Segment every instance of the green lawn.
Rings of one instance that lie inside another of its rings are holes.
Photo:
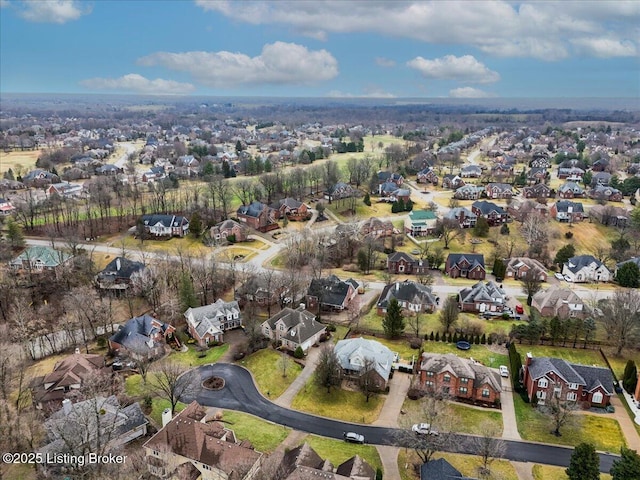
[[[336,467],[356,454],[360,456],[375,469],[382,468],[382,464],[376,448],[370,445],[360,445],[348,443],[338,440],[313,435],[309,435],[304,440],[316,451],[321,458],[329,460]]]
[[[435,342],[428,341],[423,344],[424,351],[434,353],[453,353],[465,358],[471,357],[489,367],[496,368],[502,365],[508,365],[508,356],[496,353],[488,349],[486,345],[472,345],[470,350],[462,352],[461,350],[457,349],[455,345],[451,343]]]
[[[587,415],[574,413],[571,424],[561,428],[562,437],[557,437],[551,433],[552,427],[550,419],[545,415],[534,408],[530,404],[526,404],[519,395],[514,395],[514,403],[519,432],[523,439],[533,441],[574,446],[587,439],[593,442],[597,450],[613,452],[619,451],[621,445],[627,445],[619,425],[615,419],[597,415]]]
[[[157,398],[153,398],[152,410],[149,416],[155,423],[158,428],[162,427],[162,413],[166,408],[170,408],[171,404],[168,400]],[[176,414],[182,411],[187,405],[179,401],[176,407]]]
[[[358,423],[369,424],[378,418],[385,399],[385,395],[372,396],[367,403],[365,396],[360,392],[332,388],[329,394],[326,388],[317,386],[312,377],[299,392],[294,399],[292,405],[293,409],[302,411],[321,416]]]
[[[618,379],[622,379],[627,360],[635,360],[636,366],[640,367],[640,350],[624,349],[621,356],[615,356],[615,349],[610,347],[604,347],[603,349],[611,366],[615,372]]]
[[[565,472],[565,468],[561,467],[546,465],[533,465],[533,476],[535,480],[568,480],[568,477]],[[611,475],[602,473],[600,475],[600,480],[611,480]]]
[[[495,427],[497,431],[502,432],[503,426],[502,413],[498,410],[486,409],[482,410],[474,408],[455,402],[449,402],[447,408],[446,417],[454,419],[454,421],[451,429],[457,433],[461,433],[479,435],[483,433],[481,429],[481,424],[485,422],[490,423]],[[402,411],[406,412],[402,419],[406,426],[415,423],[419,423],[425,421],[421,416],[421,404],[419,400],[413,400],[406,398],[403,404]]]
[[[392,340],[385,337],[377,336],[368,336],[364,335],[363,338],[374,340],[382,344],[391,350],[391,351],[399,353],[401,359],[406,361],[410,361],[415,355],[416,360],[418,359],[419,351],[418,349],[411,349],[408,339],[398,339]]]
[[[282,426],[276,425],[245,413],[226,410],[223,413],[222,420],[228,428],[232,429],[239,440],[249,440],[258,451],[266,453],[272,453],[278,446],[289,434],[292,429]]]
[[[482,464],[480,457],[468,455],[448,453],[435,453],[433,460],[444,458],[453,466],[464,475],[474,478],[478,478],[478,469]],[[399,453],[398,460],[398,464],[401,480],[418,480],[420,477],[419,473],[414,469],[413,465],[422,463],[413,450],[402,448]],[[485,479],[490,480],[513,480],[518,478],[517,473],[509,461],[505,460],[494,460],[490,465],[491,474]]]
[[[140,397],[144,395],[145,391],[145,387],[142,381],[142,376],[138,374],[134,374],[127,377],[125,381],[125,391],[129,396],[134,397]]]
[[[335,332],[331,332],[332,337],[332,341],[335,343],[340,340],[344,339],[349,329],[348,327],[340,325],[336,325],[336,330]]]
[[[575,349],[556,346],[544,345],[537,345],[517,344],[516,347],[523,359],[523,364],[527,353],[531,352],[534,357],[552,357],[561,358],[570,362],[585,365],[595,365],[605,367],[607,366],[598,350],[584,349],[577,348]]]
[[[192,345],[188,345],[188,352],[173,352],[170,358],[184,366],[191,367],[214,363],[218,361],[222,355],[226,353],[229,348],[228,343],[200,351]]]
[[[249,370],[252,374],[260,392],[267,397],[274,399],[278,397],[286,390],[302,371],[302,367],[294,362],[292,357],[286,355],[286,378],[283,374],[282,357],[284,354],[270,348],[267,348],[256,352],[240,362],[240,364]]]

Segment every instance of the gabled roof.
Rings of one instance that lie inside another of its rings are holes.
[[[481,201],[476,201],[472,204],[472,208],[477,208],[483,215],[487,215],[493,212],[495,212],[500,215],[506,214],[503,208],[494,203],[483,200]]]
[[[558,189],[559,192],[566,192],[568,191],[584,193],[584,189],[577,184],[576,182],[568,181],[561,185]]]
[[[355,455],[337,467],[336,473],[345,477],[361,480],[374,480],[376,477],[376,471],[363,459],[359,455]]]
[[[238,208],[237,213],[240,214],[255,218],[258,218],[264,210],[270,208],[266,205],[258,201],[255,201],[247,206],[243,205]]]
[[[601,262],[592,255],[581,255],[579,256],[575,256],[569,259],[564,265],[567,269],[574,273],[576,273],[585,268],[589,267],[594,264],[596,269],[600,268],[604,264]]]
[[[389,348],[374,340],[361,338],[356,338],[341,340],[336,343],[334,351],[342,368],[346,370],[359,371],[363,368],[365,359],[373,360],[373,368],[383,379],[388,380],[391,372],[394,354]]]
[[[465,207],[454,207],[447,212],[443,217],[447,219],[458,220],[463,213],[465,218],[476,218],[477,220],[477,215],[469,209]]]
[[[473,379],[475,388],[486,384],[490,385],[493,390],[497,392],[501,392],[501,382],[499,374],[493,370],[485,366],[476,363],[471,360],[461,358],[452,353],[442,354],[429,353],[425,352],[422,357],[420,369],[424,371],[430,371],[438,374],[447,372],[454,375],[458,378],[464,378]]]
[[[459,295],[461,303],[489,303],[504,304],[506,295],[504,291],[493,281],[484,282],[478,282],[470,288],[465,288],[460,291]]]
[[[221,333],[221,323],[229,316],[240,315],[240,309],[237,301],[226,302],[219,298],[217,301],[209,305],[187,309],[184,314],[188,323],[194,327],[201,339],[207,332],[212,333]]]
[[[399,302],[405,301],[415,305],[435,305],[435,298],[430,287],[414,282],[408,280],[403,282],[397,282],[393,284],[385,286],[379,298],[377,305],[380,308],[387,308],[388,305],[392,298],[396,298]]]
[[[578,202],[574,202],[567,200],[561,200],[555,203],[555,207],[558,212],[568,212],[570,207],[573,213],[583,213],[584,211],[582,203]]]
[[[432,460],[422,465],[420,471],[420,480],[476,480],[472,478],[464,476],[443,458]]]
[[[144,215],[142,218],[144,225],[150,227],[160,224],[165,228],[178,227],[185,225],[188,225],[189,221],[185,217],[168,214],[151,214],[149,215]]]
[[[137,354],[146,355],[155,347],[155,343],[150,338],[158,333],[164,334],[172,326],[146,314],[141,316],[132,318],[122,325],[116,333],[110,337],[110,341],[117,343],[121,345],[128,350]]]
[[[351,287],[353,287],[352,284],[341,280],[335,275],[329,275],[328,277],[320,279],[313,279],[310,284],[308,291],[308,295],[318,297],[320,304],[339,307],[344,305],[345,301]]]
[[[120,278],[130,279],[133,274],[144,269],[145,265],[143,263],[131,260],[124,257],[115,257],[98,275],[98,279],[101,280]]]
[[[625,261],[620,262],[616,264],[616,268],[620,268],[623,265],[627,263],[635,263],[640,269],[640,256],[636,257],[633,257]]]
[[[555,309],[559,308],[563,303],[580,305],[584,304],[583,300],[572,290],[568,288],[564,288],[556,286],[552,286],[547,289],[539,292],[534,295],[533,300],[535,304],[539,305],[541,309],[545,307],[552,307]]]
[[[415,223],[415,222],[422,221],[433,220],[437,219],[437,215],[433,211],[429,210],[412,210],[408,216],[411,221]]]
[[[536,380],[545,376],[552,372],[568,383],[574,383],[584,386],[587,391],[592,391],[601,386],[607,394],[611,395],[614,393],[613,378],[611,371],[607,368],[581,365],[568,362],[566,360],[552,357],[532,357],[530,365],[527,368],[532,378]]]
[[[29,246],[20,255],[12,260],[11,263],[16,264],[20,264],[24,261],[32,263],[39,262],[46,267],[52,268],[62,264],[72,258],[71,254],[45,246]]]
[[[300,345],[325,329],[325,325],[320,322],[315,320],[315,315],[301,307],[295,310],[286,306],[285,308],[270,318],[266,322],[272,330],[275,330],[277,322],[283,322],[287,333],[286,338],[291,341]]]
[[[470,269],[480,266],[484,269],[485,267],[484,258],[483,254],[456,253],[450,253],[447,258],[447,264],[452,266],[457,265],[463,261],[467,261],[471,265]]]

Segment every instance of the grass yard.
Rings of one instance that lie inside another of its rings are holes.
[[[178,252],[195,256],[200,256],[210,254],[211,248],[204,245],[201,240],[196,239],[191,236],[187,236],[183,238],[173,238],[166,240],[155,240],[147,239],[142,242],[130,235],[127,235],[114,241],[112,247],[122,247],[133,250],[141,250],[146,252],[175,254]]]
[[[528,352],[532,353],[534,357],[552,357],[561,358],[570,362],[585,365],[593,365],[606,367],[604,360],[599,351],[588,349],[557,347],[559,346],[535,345],[517,344],[516,348],[521,355],[524,363],[525,357]]]
[[[608,360],[618,379],[622,379],[625,367],[628,360],[632,360],[636,362],[636,366],[640,366],[640,350],[624,349],[621,356],[615,356],[615,348],[610,348],[604,347],[603,350]]]
[[[471,357],[485,365],[492,368],[497,368],[501,365],[508,365],[508,356],[494,352],[488,349],[486,345],[472,345],[470,350],[463,352],[457,349],[455,345],[453,344],[438,342],[424,342],[423,347],[425,352],[438,353],[453,353],[465,358]]]
[[[14,151],[7,153],[3,151],[0,151],[0,173],[4,173],[10,169],[14,171],[14,177],[20,169],[23,175],[29,171],[35,168],[35,164],[42,151],[40,150],[26,150],[24,151]]]
[[[491,424],[501,433],[503,429],[503,424],[502,413],[498,410],[473,408],[466,405],[454,402],[449,402],[445,416],[449,418],[453,418],[455,423],[451,429],[457,433],[480,435],[484,432],[481,429],[481,424],[487,422]],[[421,416],[422,409],[420,400],[412,400],[406,397],[401,410],[407,413],[403,417],[407,426],[425,421]]]
[[[239,440],[249,440],[258,451],[265,453],[272,453],[278,446],[289,434],[292,429],[282,426],[276,425],[245,413],[226,410],[223,413],[222,420],[228,428],[232,429]]]
[[[332,338],[333,343],[337,343],[337,341],[344,339],[349,329],[348,327],[340,325],[336,325],[336,330],[335,332],[331,332]]]
[[[378,418],[385,399],[383,395],[373,396],[367,403],[365,396],[360,392],[332,388],[329,394],[326,388],[317,385],[312,377],[298,393],[292,403],[292,408],[316,415],[357,423],[370,424]]]
[[[412,356],[417,357],[419,353],[419,349],[413,349],[411,348],[408,340],[404,339],[396,339],[392,340],[384,337],[375,336],[363,336],[363,338],[374,340],[382,344],[391,350],[391,351],[399,353],[401,359],[407,361],[411,360]]]
[[[256,352],[240,362],[240,364],[248,369],[252,374],[260,392],[267,397],[274,399],[278,397],[286,390],[302,371],[302,367],[294,362],[292,357],[286,356],[287,362],[287,376],[283,378],[282,355],[287,355],[278,352],[270,348],[266,348]]]
[[[236,258],[236,261],[244,263],[252,258],[257,255],[257,252],[250,248],[246,248],[241,246],[231,246],[227,247],[223,247],[220,251],[216,253],[216,257],[218,261],[225,262],[229,262],[229,259]]]
[[[35,469],[33,464],[5,464],[3,463],[0,467],[0,476],[4,478],[26,480],[37,480],[37,473]]]
[[[188,345],[188,352],[173,352],[170,358],[186,367],[190,367],[203,365],[217,362],[221,356],[225,354],[229,348],[229,344],[224,344],[207,349],[200,352],[192,345]]]
[[[356,454],[360,456],[375,469],[382,468],[382,464],[376,448],[370,445],[360,445],[348,443],[338,440],[312,435],[308,435],[305,440],[318,454],[321,458],[329,460],[336,467]]]
[[[532,474],[535,480],[568,480],[568,477],[565,472],[565,468],[561,467],[546,465],[537,465],[539,464],[533,466]],[[602,473],[600,475],[600,480],[611,480],[611,475]]]
[[[142,397],[145,393],[146,388],[142,380],[142,376],[139,374],[129,375],[125,380],[125,384],[124,386],[126,394],[132,397]]]
[[[167,400],[159,398],[153,398],[152,410],[149,416],[154,422],[159,429],[162,425],[162,413],[166,408],[170,408],[171,406],[170,402]],[[181,402],[176,405],[176,414],[182,411],[187,405]]]
[[[597,450],[613,452],[619,452],[621,444],[626,446],[626,442],[619,425],[615,419],[604,416],[575,413],[571,421],[572,425],[568,425],[561,428],[562,437],[557,437],[551,433],[552,427],[549,417],[538,411],[529,404],[525,403],[519,395],[514,395],[514,401],[518,430],[523,439],[533,441],[556,444],[575,446],[586,439],[590,439],[594,444]]]
[[[476,478],[478,477],[478,469],[482,464],[480,457],[468,455],[448,453],[446,454],[436,453],[433,458],[435,460],[440,458],[444,458],[453,466],[465,476]],[[399,453],[398,462],[401,480],[418,480],[420,477],[419,473],[414,470],[414,464],[421,464],[419,457],[411,450],[402,448]],[[505,460],[494,460],[490,465],[491,472],[489,476],[484,478],[488,480],[510,480],[517,479],[518,475],[509,461]]]

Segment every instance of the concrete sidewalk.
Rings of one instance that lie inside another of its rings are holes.
[[[314,373],[318,359],[320,355],[320,348],[312,347],[309,350],[305,360],[305,366],[301,373],[292,383],[283,394],[282,394],[273,402],[281,407],[290,408],[293,400],[297,394],[304,386],[309,379]]]

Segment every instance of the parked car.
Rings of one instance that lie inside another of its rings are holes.
[[[523,314],[524,312],[523,306],[521,304],[517,304],[515,308],[516,313],[519,314]]]
[[[364,435],[359,434],[354,432],[346,432],[343,434],[345,442],[364,444],[365,440]]]
[[[572,281],[570,277],[568,275],[564,275],[564,277],[563,277],[565,281],[570,282]]]
[[[420,423],[418,424],[414,424],[412,427],[412,431],[416,433],[416,434],[425,435],[439,435],[439,433],[435,428],[431,428],[431,425],[428,423]]]
[[[554,274],[554,277],[557,279],[561,281],[564,280],[564,276],[560,273],[558,272]]]
[[[502,377],[507,377],[509,376],[509,372],[507,366],[503,365],[502,364],[499,368],[500,374]]]

